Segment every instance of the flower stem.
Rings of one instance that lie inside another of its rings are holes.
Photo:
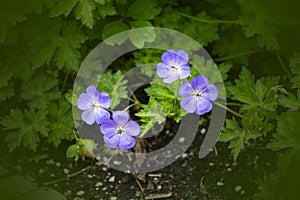
[[[126,111],[131,107],[137,104],[132,104],[128,106],[123,110]]]
[[[233,114],[241,118],[242,118],[242,115],[238,113],[226,106],[218,102],[213,102],[214,104],[220,107]]]
[[[202,19],[197,17],[193,17],[193,16],[178,12],[177,14],[178,14],[185,17],[189,18],[193,20],[205,23],[216,24],[235,24],[239,25],[240,24],[236,19],[235,21],[231,20],[212,20]]]
[[[108,111],[112,112],[114,111],[108,108],[103,108],[106,109]]]
[[[178,82],[176,94],[173,104],[173,111],[175,114],[175,105],[177,98],[178,100],[179,88],[181,84],[181,80],[178,81]]]
[[[257,50],[256,50],[244,52],[232,55],[219,58],[213,59],[217,62],[219,62],[232,59],[243,56],[251,55],[252,54],[264,52],[268,51],[270,50],[264,49],[259,50],[261,49]]]
[[[132,100],[129,96],[128,99],[134,102],[139,102],[139,101],[134,93],[129,86],[128,89],[132,96],[134,100]]]
[[[276,54],[281,66],[282,66],[283,70],[287,73],[289,79],[291,79],[291,75],[287,68],[283,62],[283,61],[280,55],[279,51],[276,51]]]
[[[229,102],[228,101],[227,106],[236,106],[241,107],[242,105],[243,104],[233,102]]]

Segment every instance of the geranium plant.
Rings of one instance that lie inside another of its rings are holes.
[[[213,84],[209,84],[208,79],[204,76],[194,76],[192,82],[186,81],[181,81],[191,76],[191,69],[188,63],[189,57],[187,53],[183,50],[168,50],[162,54],[161,58],[162,62],[157,64],[156,72],[158,77],[162,78],[164,84],[177,84],[174,82],[179,82],[178,87],[175,87],[175,91],[170,91],[175,94],[172,105],[171,107],[164,106],[162,97],[164,93],[152,95],[148,93],[151,99],[148,103],[148,105],[142,105],[142,107],[147,108],[151,107],[156,100],[155,104],[162,104],[161,108],[166,110],[167,115],[179,122],[181,117],[182,117],[188,113],[195,113],[199,115],[202,115],[208,112],[212,109],[212,105],[211,101],[217,100],[218,92],[217,87]],[[96,123],[99,124],[104,142],[111,148],[118,148],[121,150],[127,150],[133,148],[136,143],[135,137],[139,135],[143,136],[151,127],[145,125],[149,121],[145,120],[141,120],[142,131],[140,125],[136,122],[131,120],[127,109],[121,111],[110,110],[110,102],[109,91],[101,91],[101,94],[96,88],[96,86],[91,85],[86,88],[86,93],[82,93],[79,97],[77,103],[77,107],[83,111],[81,116],[83,121],[89,125]],[[161,89],[161,85],[153,84],[147,89],[149,91]],[[140,115],[145,111],[142,109],[135,115],[142,117],[142,118],[148,115]],[[135,101],[135,104],[141,105],[139,101]],[[179,105],[178,103],[181,98],[180,106],[176,106],[175,104]],[[177,113],[180,113],[178,117]]]

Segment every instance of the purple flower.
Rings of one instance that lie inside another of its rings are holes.
[[[159,77],[163,78],[163,82],[168,83],[168,84],[172,83],[178,79],[182,79],[187,78],[190,74],[190,66],[186,63],[188,63],[188,54],[183,50],[178,50],[177,52],[173,50],[168,50],[167,52],[163,53],[162,57],[161,55],[162,62],[157,65],[157,73]]]
[[[110,148],[114,148],[118,147],[122,150],[127,150],[135,146],[136,142],[134,136],[137,136],[140,132],[140,126],[135,122],[131,120],[129,120],[129,114],[125,111],[114,111],[112,117],[113,120],[110,119],[106,119],[102,121],[100,129],[104,136],[104,140],[105,142]]]
[[[184,82],[179,89],[179,94],[184,97],[182,101],[181,102],[181,107],[189,113],[196,113],[199,115],[201,115],[208,112],[212,109],[212,105],[211,101],[213,101],[217,99],[218,93],[216,86],[212,84],[208,84],[208,80],[206,77],[202,76],[195,76],[191,83],[189,82]]]
[[[106,109],[110,107],[110,99],[109,95],[105,92],[101,93],[98,92],[95,86],[94,87],[93,85],[86,88],[86,93],[82,93],[79,97],[77,103],[77,107],[82,110],[84,110],[81,115],[83,122],[84,120],[87,124],[91,125],[96,121],[99,125],[103,119],[108,119],[110,116],[110,114]]]

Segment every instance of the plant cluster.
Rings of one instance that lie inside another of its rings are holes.
[[[140,127],[138,123],[129,119],[129,115],[126,109],[121,111],[113,111],[109,109],[111,102],[110,97],[107,92],[99,93],[95,85],[92,85],[86,88],[86,93],[82,93],[77,100],[77,107],[83,111],[81,115],[82,120],[89,125],[96,123],[100,125],[100,129],[103,135],[104,142],[111,148],[119,147],[122,150],[127,150],[133,148],[137,142],[134,137],[140,134]],[[169,91],[176,95],[175,97],[175,103],[178,99],[178,92],[183,98],[180,104],[181,107],[175,107],[173,102],[173,107],[169,106],[165,108],[162,104],[165,100],[155,100],[155,95],[149,97],[153,100],[147,105],[143,105],[149,110],[150,103],[161,106],[161,112],[166,113],[171,113],[169,117],[174,117],[176,113],[182,113],[181,108],[185,110],[181,117],[188,113],[197,113],[198,115],[202,115],[208,112],[212,109],[212,101],[216,100],[219,92],[214,84],[208,84],[208,79],[203,76],[196,76],[191,82],[187,81],[183,82],[175,91]],[[161,56],[162,62],[157,65],[157,75],[162,78],[164,83],[171,84],[175,83],[178,79],[181,80],[190,76],[190,66],[188,65],[189,55],[183,50],[173,51],[175,50],[168,50]],[[146,112],[142,109],[137,115],[143,119],[142,134],[143,135],[152,127],[148,125],[150,121],[152,125],[158,121],[152,120],[150,115],[146,114],[140,115]],[[150,89],[155,91],[159,89],[158,84],[152,84]],[[166,114],[160,114],[160,118],[166,117]],[[142,105],[139,101],[136,101],[135,104]],[[161,95],[156,96],[161,98]],[[173,110],[167,110],[171,108]]]

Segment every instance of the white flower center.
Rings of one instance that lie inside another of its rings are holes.
[[[171,66],[171,69],[174,71],[178,71],[179,70],[179,66]]]
[[[125,131],[122,127],[118,127],[118,129],[116,131],[117,134],[120,135],[124,133]]]
[[[201,91],[195,90],[193,94],[193,96],[197,97],[201,97],[202,94]]]
[[[94,106],[94,108],[100,108],[101,107],[100,103],[96,103],[92,106]]]

